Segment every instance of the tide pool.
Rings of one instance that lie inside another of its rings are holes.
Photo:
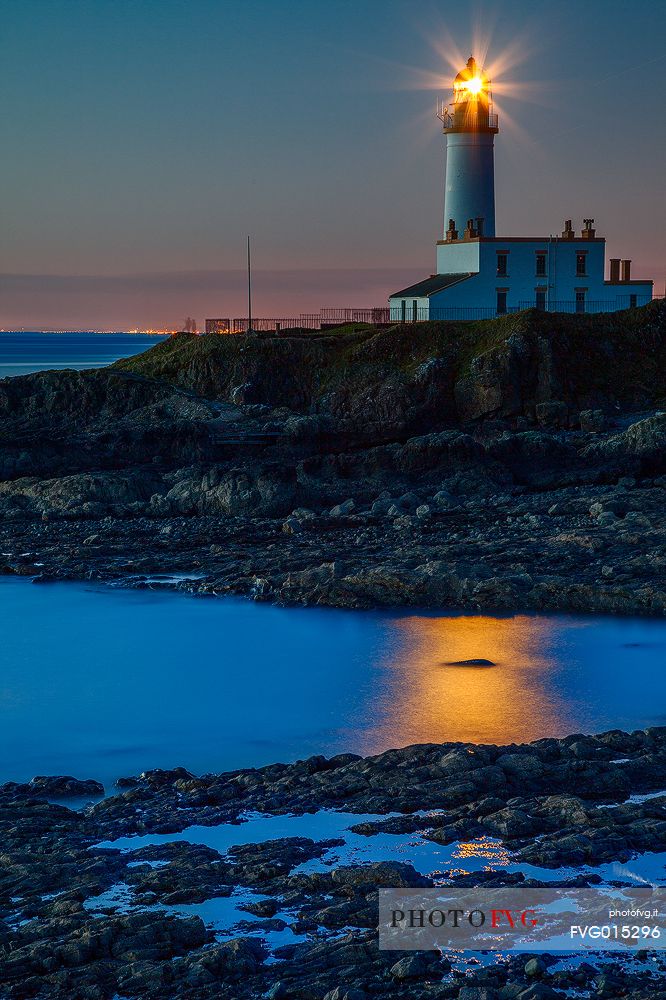
[[[352,750],[365,755],[413,743],[456,741],[506,743],[613,728],[636,729],[666,722],[666,621],[550,615],[454,615],[406,612],[280,608],[234,599],[199,598],[161,590],[132,590],[85,584],[33,585],[28,579],[0,578],[0,780],[27,780],[36,774],[69,774],[100,779],[107,787],[118,777],[154,767],[184,766],[198,774]],[[449,666],[450,660],[492,659],[493,667]]]

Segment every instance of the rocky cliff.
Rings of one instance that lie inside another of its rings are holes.
[[[666,306],[657,302],[641,309],[598,316],[568,316],[529,312],[472,324],[438,323],[342,330],[325,334],[236,337],[179,335],[145,353],[101,371],[51,372],[0,381],[0,542],[8,571],[31,573],[38,561],[47,575],[117,577],[195,567],[203,578],[200,589],[237,591],[273,599],[361,606],[378,603],[451,604],[479,607],[558,607],[662,613],[666,610],[664,498],[666,458]]]
[[[162,380],[210,399],[281,406],[303,413],[323,413],[367,427],[420,430],[426,427],[497,417],[534,417],[538,404],[563,403],[562,420],[574,427],[580,410],[599,408],[640,409],[666,401],[666,308],[662,300],[646,307],[617,313],[580,316],[527,311],[496,320],[467,323],[438,322],[401,325],[386,329],[368,328],[300,337],[198,337],[182,334],[142,355],[116,364],[117,369]]]

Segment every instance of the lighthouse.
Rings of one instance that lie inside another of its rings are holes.
[[[450,105],[439,104],[438,113],[446,139],[446,178],[445,182],[444,231],[463,233],[466,229],[488,237],[495,237],[494,152],[494,137],[498,130],[498,116],[493,110],[490,82],[471,55],[464,69],[456,75],[453,85],[453,101]]]
[[[605,239],[597,234],[593,218],[585,218],[578,234],[569,218],[560,233],[545,235],[496,235],[494,179],[494,138],[498,131],[498,117],[493,108],[490,80],[471,55],[465,67],[455,77],[451,102],[438,101],[437,114],[446,137],[446,161],[443,232],[439,225],[435,273],[389,296],[390,316],[394,321],[415,323],[422,320],[474,320],[499,317],[526,309],[555,312],[609,312],[643,305],[652,299],[653,281],[631,278],[631,261],[612,257],[606,279]]]

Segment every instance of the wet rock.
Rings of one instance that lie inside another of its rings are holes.
[[[234,982],[246,976],[256,973],[266,958],[267,951],[263,942],[250,938],[236,938],[207,949],[199,954],[190,956],[183,960],[179,972],[191,985],[201,985],[211,981]]]
[[[454,661],[446,661],[445,665],[452,666],[479,666],[483,667],[488,666],[496,666],[495,662],[491,660],[482,658],[470,659]]]
[[[406,956],[394,964],[390,969],[390,974],[394,980],[402,982],[421,978],[428,975],[432,970],[434,964],[432,959],[420,953],[414,953]]]
[[[0,792],[11,789],[14,794],[38,796],[52,798],[87,797],[98,797],[104,795],[104,786],[99,782],[93,779],[82,780],[69,776],[36,776],[29,782],[25,784],[19,784],[11,783],[0,787]]]
[[[546,965],[542,959],[538,957],[534,957],[527,961],[524,968],[525,975],[531,978],[540,978],[546,971]]]
[[[660,412],[651,417],[635,422],[619,434],[613,435],[606,441],[592,444],[585,451],[585,455],[591,459],[602,456],[607,459],[614,458],[620,461],[622,470],[641,473],[662,474],[666,468],[664,456],[666,441],[666,413]]]
[[[522,784],[533,782],[539,779],[544,774],[544,765],[536,754],[526,753],[507,753],[498,757],[495,764],[503,770],[509,779]]]
[[[568,407],[563,401],[550,401],[536,404],[535,409],[536,422],[544,426],[567,427],[568,423]]]
[[[391,886],[395,887],[428,886],[432,884],[431,880],[420,875],[411,864],[396,862],[377,862],[369,864],[338,867],[331,872],[332,881],[335,885],[359,887],[374,887]]]
[[[239,904],[239,909],[246,911],[260,917],[273,917],[279,908],[279,904],[277,900],[268,898],[268,899],[243,904]]]
[[[330,512],[330,516],[336,518],[346,516],[353,513],[356,505],[353,499],[349,499],[344,502],[333,507]]]
[[[579,415],[579,419],[581,431],[588,433],[599,433],[604,430],[605,422],[605,416],[603,410],[599,409],[593,410],[582,410]]]
[[[595,993],[597,997],[608,998],[620,996],[627,991],[625,985],[619,977],[610,973],[604,973],[595,980]]]
[[[465,986],[460,989],[457,994],[458,1000],[498,1000],[498,994],[496,990],[492,988],[483,986]]]
[[[544,983],[535,983],[522,990],[518,995],[518,1000],[564,1000],[565,994]]]
[[[484,817],[484,825],[492,832],[509,838],[521,838],[530,836],[539,828],[535,820],[520,809],[506,808]]]
[[[268,1000],[285,1000],[288,996],[288,990],[284,983],[278,981],[271,986],[270,986],[265,995]]]

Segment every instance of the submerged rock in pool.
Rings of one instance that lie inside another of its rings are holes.
[[[454,661],[445,661],[442,665],[451,666],[467,666],[488,667],[497,665],[494,661],[482,658],[475,658],[473,659],[469,659]]]

